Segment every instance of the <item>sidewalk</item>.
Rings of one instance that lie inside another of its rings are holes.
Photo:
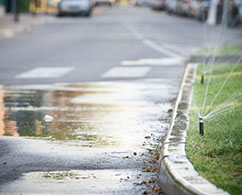
[[[0,40],[7,39],[9,39],[22,32],[25,30],[30,28],[35,25],[38,25],[46,23],[54,19],[53,16],[43,15],[38,15],[24,14],[20,14],[19,18],[19,22],[17,23],[14,22],[14,17],[12,14],[8,14],[3,17],[0,18]]]

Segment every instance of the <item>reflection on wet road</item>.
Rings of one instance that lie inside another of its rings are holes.
[[[142,80],[122,82],[104,82],[72,84],[1,86],[0,91],[0,145],[1,149],[0,154],[0,185],[4,186],[0,192],[9,192],[8,188],[13,192],[31,193],[40,191],[29,183],[42,183],[41,185],[46,186],[46,182],[37,175],[46,174],[51,176],[58,174],[54,171],[69,171],[73,170],[79,174],[88,173],[87,181],[79,183],[69,181],[56,189],[55,193],[62,192],[63,186],[71,184],[77,192],[84,188],[93,194],[93,186],[99,190],[101,183],[110,182],[110,193],[125,191],[132,194],[138,194],[148,186],[141,185],[135,186],[135,183],[141,183],[150,179],[154,173],[140,171],[150,166],[148,151],[160,138],[166,134],[169,124],[169,111],[172,107],[172,102],[176,95],[177,89],[171,81],[159,79],[142,79]],[[45,190],[53,190],[48,184]],[[121,175],[126,175],[123,181]],[[125,186],[119,183],[125,181]],[[100,176],[99,181],[95,178]]]
[[[142,137],[145,133],[158,130],[161,126],[159,119],[171,106],[168,104],[159,104],[159,95],[162,91],[163,98],[170,98],[169,85],[165,84],[156,85],[156,80],[148,80],[145,85],[138,83],[114,83],[110,82],[104,83],[93,83],[74,85],[55,85],[50,88],[46,86],[3,87],[1,90],[1,124],[3,127],[0,131],[0,135],[43,137],[54,140],[77,140],[83,146],[92,147],[109,146],[107,145],[119,146],[123,145],[128,146],[134,144],[139,135]],[[51,122],[45,119],[51,117]]]

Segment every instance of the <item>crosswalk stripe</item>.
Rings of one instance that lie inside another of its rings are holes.
[[[39,68],[35,68],[28,71],[20,74],[15,77],[15,78],[20,79],[31,79],[48,78],[58,78],[72,71],[75,68],[69,67],[37,67]]]
[[[126,66],[131,65],[142,65],[159,66],[165,66],[176,65],[180,65],[184,63],[184,59],[180,58],[157,58],[151,59],[153,58],[149,58],[147,59],[143,59],[131,61],[122,61],[121,64],[122,65]]]
[[[136,77],[134,78],[141,77],[142,77],[146,75],[150,70],[150,68],[148,67],[115,67],[109,70],[100,77],[105,78],[131,78]]]

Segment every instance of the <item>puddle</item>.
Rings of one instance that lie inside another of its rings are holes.
[[[173,87],[167,84],[160,84],[157,80],[150,80],[145,83],[109,82],[74,84],[41,85],[17,86],[0,86],[0,136],[27,136],[43,138],[53,140],[76,140],[84,147],[119,146],[123,144],[128,145],[145,136],[146,132],[155,132],[160,131],[162,127],[159,121],[159,118],[168,116],[166,111],[171,108],[171,104],[168,99],[162,102],[161,101],[165,93],[170,99]]]

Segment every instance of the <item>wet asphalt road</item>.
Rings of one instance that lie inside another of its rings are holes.
[[[205,36],[200,33],[205,27],[196,21],[173,17],[167,15],[161,12],[154,12],[145,8],[123,7],[105,8],[98,8],[91,19],[75,17],[54,18],[49,23],[36,27],[9,40],[5,40],[0,43],[0,140],[0,194],[142,194],[143,192],[156,193],[152,186],[156,186],[155,166],[152,161],[156,154],[150,151],[160,145],[168,129],[171,110],[178,91],[184,68],[183,61],[194,49],[203,47],[202,42]],[[206,40],[210,45],[217,33],[218,28],[210,28]],[[231,31],[234,37],[239,37],[240,31]]]
[[[137,81],[105,82],[99,82],[79,84],[69,84],[41,85],[5,87],[2,95],[5,101],[0,108],[5,107],[0,120],[4,121],[2,135],[10,135],[15,137],[0,137],[1,151],[1,170],[0,174],[1,184],[0,193],[5,194],[10,192],[26,194],[30,193],[71,194],[141,194],[145,191],[152,191],[150,186],[157,185],[153,182],[148,186],[142,183],[156,178],[155,170],[151,172],[155,166],[150,160],[156,155],[150,152],[166,133],[169,125],[169,115],[168,110],[172,108],[172,98],[176,97],[177,87],[172,80],[163,79],[145,79]],[[45,116],[52,116],[54,120],[48,121]]]

